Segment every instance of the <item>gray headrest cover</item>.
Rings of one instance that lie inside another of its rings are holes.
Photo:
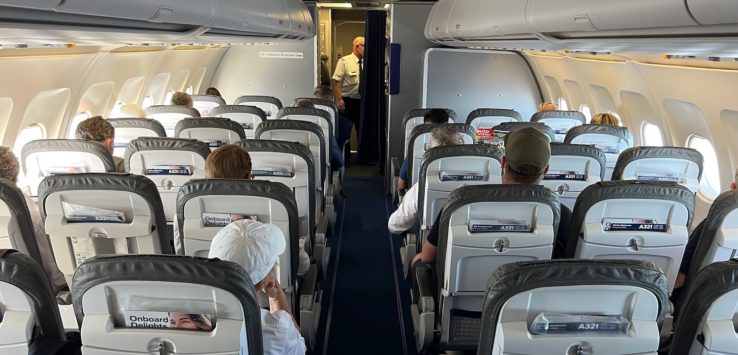
[[[289,220],[289,236],[291,256],[291,276],[296,277],[298,264],[299,218],[298,211],[293,191],[282,183],[256,180],[230,179],[193,179],[181,187],[177,196],[177,221],[180,231],[184,231],[184,207],[191,199],[206,196],[243,196],[262,197],[277,201],[283,205],[287,211]]]
[[[73,276],[73,305],[78,322],[82,324],[85,312],[83,301],[84,294],[90,289],[96,286],[119,281],[137,281],[168,282],[203,285],[224,290],[234,296],[240,303],[244,313],[244,320],[247,331],[249,354],[262,354],[263,348],[262,342],[261,319],[259,304],[252,281],[240,265],[227,261],[186,256],[162,255],[147,255],[125,256],[102,256],[93,258],[80,265]]]
[[[505,122],[493,127],[494,130],[498,130],[502,131],[511,132],[528,127],[532,127],[537,129],[549,136],[550,140],[553,142],[555,139],[555,134],[552,128],[542,123],[538,122],[531,122],[523,121],[521,122]]]
[[[238,104],[245,102],[259,102],[268,103],[276,105],[278,109],[281,109],[283,106],[281,102],[278,98],[269,96],[245,95],[246,96],[241,96],[236,99],[235,103]]]
[[[83,173],[79,174],[58,174],[47,177],[39,184],[38,199],[42,216],[47,217],[45,200],[52,194],[67,191],[105,190],[126,192],[141,196],[149,205],[149,210],[153,218],[152,230],[157,231],[162,252],[167,254],[171,252],[162,202],[157,187],[153,181],[144,176],[132,174],[116,173]]]
[[[205,118],[192,118],[180,120],[176,125],[175,130],[175,137],[178,137],[182,131],[189,129],[202,128],[214,128],[228,130],[235,132],[241,140],[246,138],[242,125],[237,122],[227,118],[215,117],[207,117]]]
[[[193,101],[207,102],[211,102],[216,103],[220,105],[226,105],[225,101],[222,97],[213,95],[191,95]]]
[[[8,207],[13,217],[17,221],[17,225],[20,233],[16,234],[15,242],[14,248],[27,255],[40,264],[42,261],[35,236],[33,225],[28,207],[25,202],[25,198],[21,190],[12,182],[8,180],[0,178],[0,198]]]
[[[117,171],[111,154],[104,145],[98,142],[92,141],[73,139],[45,139],[43,140],[35,140],[28,143],[22,148],[21,161],[25,173],[26,171],[26,162],[29,155],[37,153],[50,152],[84,152],[92,154],[98,157],[102,161],[106,171],[111,172]]]
[[[704,221],[702,230],[700,236],[693,236],[699,238],[695,249],[687,278],[688,281],[698,272],[701,264],[708,252],[711,246],[715,243],[715,239],[718,234],[719,229],[723,223],[726,216],[738,208],[738,190],[729,190],[721,194],[714,200]]]
[[[326,106],[332,108],[334,111],[334,117],[338,117],[338,109],[334,101],[332,100],[323,99],[317,98],[310,98],[307,97],[303,98],[296,98],[295,101],[301,101],[303,100],[308,101],[316,105]]]
[[[232,113],[243,113],[252,114],[260,117],[262,121],[266,121],[266,116],[265,112],[261,109],[257,107],[253,106],[241,105],[225,105],[223,106],[219,106],[214,108],[210,111],[210,115],[215,116],[223,114]]]
[[[64,329],[57,302],[50,283],[41,265],[28,256],[14,250],[0,250],[0,281],[13,285],[23,291],[27,297],[36,317],[35,322],[40,333],[52,340],[66,341]]]
[[[659,329],[669,308],[666,276],[654,265],[649,261],[628,260],[553,260],[509,263],[498,268],[490,277],[483,307],[481,328],[478,347],[478,354],[491,354],[495,340],[496,328],[503,306],[515,295],[538,288],[551,287],[590,285],[594,286],[619,284],[638,287],[649,291],[655,296],[659,303],[659,308],[656,319]]]
[[[153,106],[149,106],[145,111],[147,115],[167,113],[175,113],[187,115],[190,117],[200,117],[200,113],[195,109],[180,105],[157,105]]]
[[[576,126],[568,131],[565,139],[565,143],[572,143],[572,140],[578,136],[585,134],[598,134],[615,136],[625,141],[631,146],[633,143],[633,138],[628,128],[608,125],[588,124]]]
[[[125,159],[126,169],[130,171],[130,159],[132,155],[138,152],[163,150],[182,151],[187,151],[195,153],[206,159],[209,155],[211,151],[207,143],[192,139],[170,138],[142,137],[132,140],[129,144],[125,153]]]
[[[578,120],[582,124],[586,124],[586,118],[581,112],[577,111],[561,111],[556,110],[552,111],[547,111],[537,112],[532,115],[530,121],[533,122],[538,122],[542,120],[559,118],[564,119],[571,119]]]
[[[627,165],[634,161],[641,159],[654,158],[661,158],[678,159],[692,161],[699,166],[698,180],[701,178],[703,170],[703,158],[700,152],[692,148],[680,147],[632,147],[623,151],[619,156],[615,167],[613,171],[613,180],[618,180],[622,179],[622,175]]]
[[[108,121],[115,129],[128,128],[134,128],[145,129],[153,131],[160,137],[166,137],[166,132],[164,128],[161,123],[153,119],[137,118],[116,118],[114,119],[108,119]]]
[[[330,114],[322,109],[311,108],[295,107],[286,107],[279,110],[277,114],[276,118],[279,119],[293,115],[300,115],[320,117],[324,121],[327,123],[331,137],[334,137],[333,126]]]
[[[486,108],[478,108],[471,112],[467,117],[466,123],[469,124],[475,119],[481,117],[509,117],[514,119],[517,121],[521,121],[522,117],[520,113],[514,110],[510,109]]]
[[[417,138],[424,134],[431,133],[434,128],[439,127],[447,127],[455,130],[462,135],[465,134],[472,137],[473,140],[475,136],[475,129],[468,124],[452,123],[446,123],[444,124],[422,124],[413,128],[409,137],[408,146],[408,157],[412,158],[408,162],[408,175],[412,180],[412,175],[414,171],[414,158],[414,143]]]
[[[409,111],[404,114],[402,121],[402,126],[404,130],[407,125],[408,121],[417,117],[423,117],[432,110],[437,108],[425,108],[423,109],[414,109]],[[438,108],[436,109],[444,110],[448,113],[449,117],[455,122],[457,121],[457,116],[455,111],[451,109],[447,108]]]
[[[604,181],[606,172],[606,157],[602,150],[589,145],[556,143],[552,141],[551,146],[551,156],[578,156],[596,159],[599,164],[600,170],[600,179]]]
[[[256,139],[261,139],[261,135],[265,132],[273,130],[291,130],[306,131],[315,134],[318,138],[320,142],[320,156],[321,162],[319,162],[321,173],[321,180],[320,184],[322,185],[326,177],[323,168],[329,162],[328,152],[325,151],[325,147],[326,137],[324,137],[323,132],[319,125],[311,122],[294,120],[268,120],[259,125],[255,134]]]
[[[574,257],[578,240],[583,226],[584,219],[590,208],[601,201],[621,199],[656,200],[672,201],[683,205],[687,208],[689,217],[686,226],[690,226],[694,215],[695,202],[693,193],[685,187],[673,182],[663,182],[630,180],[632,181],[603,181],[586,187],[580,194],[577,199],[573,210],[569,234],[567,241],[567,257]]]

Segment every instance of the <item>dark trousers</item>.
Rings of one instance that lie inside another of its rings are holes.
[[[342,97],[345,105],[345,110],[343,114],[352,124],[356,129],[357,134],[357,138],[360,137],[360,119],[361,99],[354,99],[346,97]],[[350,139],[350,134],[349,132],[349,141]],[[350,132],[350,129],[348,131]],[[358,145],[357,148],[358,151]]]

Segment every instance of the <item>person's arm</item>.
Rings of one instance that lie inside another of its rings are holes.
[[[415,263],[418,259],[424,263],[432,265],[436,261],[437,253],[437,247],[432,244],[426,240],[423,244],[421,252],[414,257],[411,265]]]
[[[284,311],[289,314],[295,326],[299,329],[299,325],[295,320],[290,310],[290,307],[285,294],[276,280],[269,288],[265,289],[265,292],[269,298],[270,310],[272,312],[280,311]]]
[[[415,185],[408,191],[398,209],[390,216],[388,223],[388,229],[394,234],[400,234],[410,229],[415,223],[417,219],[417,185]]]
[[[333,81],[333,90],[334,94],[335,102],[340,112],[344,112],[345,110],[345,104],[342,97],[341,93],[341,89],[342,85],[340,81],[334,80]]]

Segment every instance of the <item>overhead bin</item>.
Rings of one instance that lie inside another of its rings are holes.
[[[455,6],[452,11],[448,19],[448,27],[451,28],[450,32],[454,37],[461,38],[483,38],[491,36],[524,36],[535,39],[530,30],[525,20],[525,15],[526,5],[525,1],[515,0],[473,0],[477,3],[473,6]]]
[[[446,26],[450,15],[456,1],[457,0],[439,0],[433,7],[429,15],[425,30],[426,37],[429,39],[449,39],[450,37]]]
[[[204,26],[208,24],[212,16],[213,1],[204,0],[102,0],[65,0],[54,10],[61,12],[82,15],[98,16],[164,23],[186,24],[197,26]]]
[[[738,2],[730,0],[686,0],[690,12],[695,19],[702,25],[713,25],[729,23],[738,23]]]
[[[41,9],[52,10],[63,0],[0,0],[0,5],[5,6],[19,7],[26,8]]]

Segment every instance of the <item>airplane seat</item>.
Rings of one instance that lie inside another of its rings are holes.
[[[517,122],[522,121],[522,116],[515,110],[510,109],[488,108],[478,108],[469,113],[465,122],[476,130],[481,129],[489,129],[505,122]]]
[[[625,150],[619,155],[612,174],[612,180],[637,180],[660,181],[674,181],[696,193],[699,187],[699,183],[703,169],[703,157],[697,150],[683,147],[633,147]]]
[[[163,204],[164,213],[167,222],[173,222],[176,210],[176,199],[179,188],[192,179],[205,178],[205,162],[210,152],[208,144],[197,140],[174,138],[139,138],[130,142],[126,152],[126,165],[129,172],[147,177],[155,183]]]
[[[407,157],[408,151],[408,145],[410,137],[414,128],[420,125],[424,124],[424,116],[434,108],[426,108],[424,109],[414,109],[407,112],[402,119],[402,125],[404,133],[402,144],[405,155],[403,158]],[[442,108],[440,109],[447,111],[449,117],[448,124],[456,123],[457,115],[452,109]]]
[[[0,353],[8,355],[25,355],[41,341],[58,342],[65,342],[66,338],[57,302],[50,283],[41,265],[25,254],[11,249],[0,249],[0,295]]]
[[[321,294],[317,285],[318,273],[317,265],[311,264],[308,270],[298,280],[299,250],[299,222],[297,205],[292,189],[281,183],[276,182],[253,180],[211,179],[191,180],[180,189],[177,200],[177,215],[181,241],[186,255],[206,257],[209,253],[211,241],[220,229],[236,218],[248,218],[277,226],[285,236],[287,247],[279,259],[276,269],[277,279],[287,295],[292,310],[298,309],[301,322],[301,330],[309,344],[314,344],[318,321],[320,317]]]
[[[252,281],[240,265],[228,261],[171,255],[140,255],[136,256],[104,256],[91,259],[81,265],[75,275],[72,289],[75,314],[81,327],[82,352],[86,355],[95,354],[191,354],[216,355],[261,354],[263,350],[259,301]],[[191,327],[179,325],[181,319],[186,319]]]
[[[193,117],[201,117],[200,113],[196,109],[178,105],[154,105],[146,108],[145,110],[147,118],[156,120],[161,123],[165,130],[167,137],[174,137],[175,127],[178,122],[183,119]]]
[[[22,191],[13,182],[4,179],[0,179],[0,249],[14,249],[28,256],[41,265],[42,261],[35,235],[32,219]]]
[[[45,139],[28,142],[22,149],[21,158],[22,169],[28,183],[31,196],[38,196],[38,186],[45,177],[61,173],[116,172],[116,167],[112,155],[103,144],[94,141],[63,139]]]
[[[499,267],[488,280],[481,318],[481,329],[478,340],[477,354],[656,354],[659,347],[659,330],[669,309],[666,277],[656,266],[647,261],[625,260],[554,260],[539,262],[535,261],[512,263]]]
[[[329,113],[334,132],[337,132],[338,128],[338,122],[339,112],[338,108],[333,100],[324,99],[316,98],[307,97],[303,98],[299,98],[295,99],[296,102],[304,100],[312,103],[316,109],[319,109]]]
[[[431,134],[433,129],[440,126],[445,126],[455,129],[462,136],[464,143],[469,145],[474,144],[475,138],[475,132],[473,128],[467,124],[453,123],[439,125],[431,124],[422,124],[414,128],[409,138],[406,159],[410,159],[408,162],[408,186],[411,186],[418,182],[419,176],[419,172],[423,156],[427,150],[428,145],[431,139]]]
[[[246,138],[245,131],[240,123],[231,120],[227,118],[215,117],[205,117],[201,118],[195,118],[183,119],[176,124],[174,138],[196,139],[207,143],[212,151],[224,145],[238,142]]]
[[[243,128],[247,139],[254,139],[256,128],[264,121],[266,121],[266,115],[263,110],[255,106],[237,105],[224,105],[213,108],[210,112],[210,115],[214,117],[223,117],[228,118],[241,124],[242,128]]]
[[[264,111],[267,119],[272,119],[276,117],[278,111],[283,107],[282,102],[278,98],[270,96],[265,96],[247,95],[245,96],[241,96],[236,99],[234,103],[236,105],[241,105],[254,106],[259,108]]]
[[[327,181],[324,191],[331,197],[328,199],[332,201],[332,177],[330,163],[331,149],[332,143],[335,139],[333,125],[328,112],[324,110],[315,108],[287,107],[279,110],[275,119],[292,120],[302,121],[315,123],[321,128],[324,139],[324,151],[326,152],[325,167],[326,171],[325,174]]]
[[[695,197],[688,189],[673,182],[633,181],[605,181],[591,185],[583,190],[578,197],[572,213],[569,236],[566,240],[566,257],[581,259],[631,259],[648,260],[663,270],[667,277],[669,293],[673,288],[689,235],[689,229],[694,215]]]
[[[193,103],[193,108],[199,112],[202,117],[209,117],[214,116],[210,113],[215,107],[226,105],[225,101],[222,97],[213,95],[191,95]]]
[[[552,128],[542,123],[538,122],[532,122],[523,121],[519,122],[506,122],[499,124],[492,129],[495,131],[500,131],[509,133],[523,128],[532,127],[537,129],[549,136],[551,142],[556,142],[555,132]]]
[[[570,129],[567,133],[564,143],[571,144],[580,144],[591,145],[601,150],[605,153],[607,166],[605,176],[605,180],[610,180],[612,176],[618,157],[624,150],[633,146],[633,138],[628,128],[615,126],[591,124],[583,124],[585,125],[576,126]]]
[[[297,142],[292,142],[265,140],[244,140],[237,143],[250,154],[252,162],[252,169],[251,174],[254,180],[264,180],[282,183],[292,190],[297,205],[299,221],[299,236],[310,242],[309,249],[318,264],[326,271],[329,252],[329,248],[327,248],[326,233],[327,226],[320,226],[316,232],[315,217],[320,212],[317,208],[316,202],[315,167],[312,154],[307,147]]]
[[[463,186],[485,184],[500,184],[502,173],[501,161],[503,153],[494,146],[484,145],[451,145],[432,148],[425,152],[419,172],[418,191],[418,214],[421,226],[419,238],[412,233],[408,233],[400,250],[402,263],[406,274],[419,246],[422,246],[449,194],[456,189]]]
[[[129,174],[85,173],[81,174],[66,174],[50,176],[43,180],[39,188],[39,206],[56,260],[59,269],[65,275],[67,283],[71,285],[73,273],[84,261],[96,255],[113,254],[171,254],[171,248],[163,208],[157,189],[153,182],[144,176]]]
[[[556,142],[563,142],[568,131],[575,126],[586,124],[586,117],[580,111],[566,111],[554,110],[552,111],[543,111],[534,113],[531,117],[530,122],[538,122],[543,123],[550,127],[554,130]]]
[[[107,121],[115,128],[115,135],[113,155],[121,158],[125,156],[125,151],[130,141],[142,137],[166,137],[166,132],[163,126],[157,121],[152,119],[134,118],[114,118]]]
[[[440,215],[437,256],[434,271],[429,270],[428,265],[418,261],[413,269],[414,279],[411,312],[416,334],[416,345],[419,352],[427,350],[436,337],[439,348],[453,350],[471,350],[476,347],[479,336],[480,319],[487,282],[491,273],[503,265],[517,261],[550,260],[560,218],[560,204],[556,194],[543,186],[521,185],[476,185],[460,187],[449,194],[446,204]]]
[[[738,208],[738,190],[729,190],[719,195],[713,202],[703,223],[702,231],[700,235],[695,235],[698,239],[687,276],[687,283],[690,283],[700,270],[705,268],[712,263],[729,260],[735,256],[738,249]]]
[[[738,259],[713,263],[700,270],[689,285],[674,320],[674,333],[668,354],[688,354],[692,355],[723,354],[738,354],[738,333],[736,329],[736,321],[738,317],[738,283],[734,280],[738,279]]]
[[[579,194],[588,186],[604,180],[606,161],[604,153],[600,150],[591,146],[559,143],[551,143],[551,154],[548,171],[542,180],[541,184],[558,193],[561,203],[572,210]]]

